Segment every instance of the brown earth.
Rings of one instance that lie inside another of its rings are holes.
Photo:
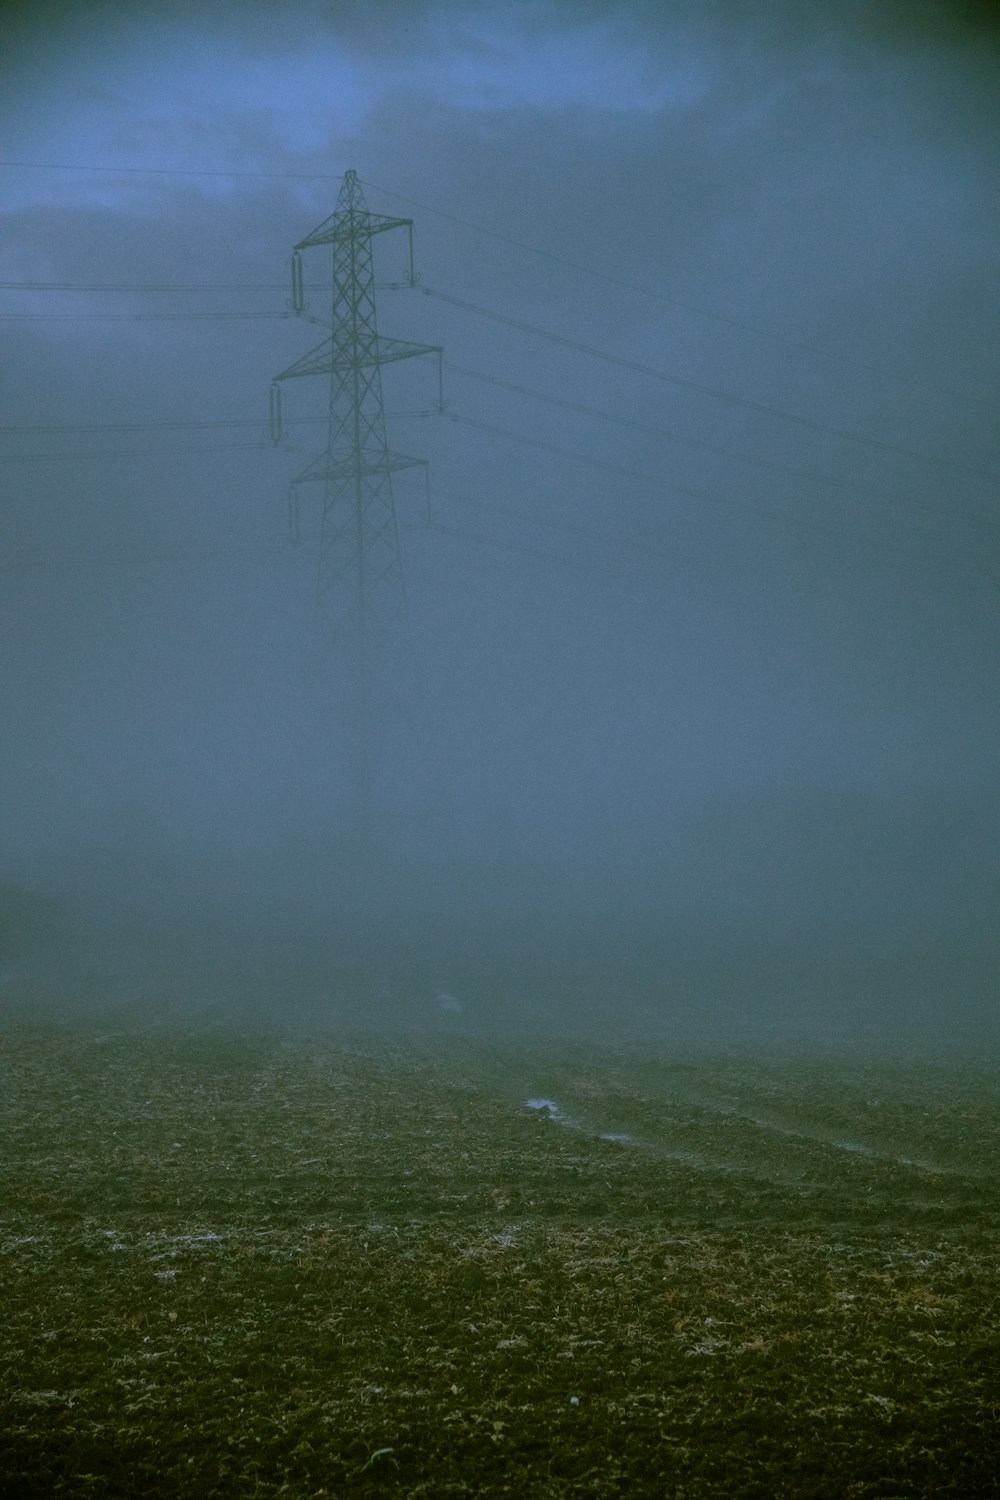
[[[986,1067],[608,1048],[421,1035],[286,1034],[83,1021],[57,1024],[19,1017],[3,1023],[0,1410],[0,1494],[14,1497],[447,1496],[794,1497],[798,1500],[1000,1495],[1000,1101]],[[560,1111],[526,1107],[529,1097],[552,1099]]]

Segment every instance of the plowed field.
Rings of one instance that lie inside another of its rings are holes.
[[[298,1032],[20,1020],[4,1022],[2,1078],[0,1493],[17,1497],[479,1496],[596,1497],[974,1497],[1000,1494],[1000,1101],[987,1067],[632,1049],[541,1042],[517,1048],[482,1038]]]

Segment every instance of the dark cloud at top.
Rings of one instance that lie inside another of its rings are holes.
[[[859,0],[857,4],[841,8],[816,6],[816,12],[825,12],[827,26],[835,32],[842,27],[848,37],[855,33],[861,41],[902,49],[927,45],[948,45],[976,47],[1000,41],[1000,9],[995,0],[918,0],[914,5],[901,0],[871,7]]]
[[[875,6],[863,0],[844,0],[832,5],[820,0],[779,0],[765,8],[749,7],[736,0],[681,0],[668,6],[649,4],[621,8],[654,28],[659,21],[665,31],[678,24],[703,28],[709,36],[736,31],[755,46],[792,50],[811,47],[819,41],[839,42],[847,47],[858,46],[903,51],[930,46],[975,46],[1000,36],[1000,9],[995,0],[887,0]],[[591,9],[593,16],[608,15],[608,7],[596,3]],[[579,10],[570,0],[565,12]]]

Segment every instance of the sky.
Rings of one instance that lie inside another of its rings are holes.
[[[998,781],[997,427],[1000,22],[995,4],[664,3],[103,4],[7,5],[0,111],[2,394],[0,398],[1,880],[63,891],[76,912],[171,911],[208,924],[266,912],[270,930],[402,932],[430,973],[503,968],[505,985],[582,984],[581,974],[739,1011],[780,989],[790,1012],[886,999],[886,1026],[907,1005],[995,1019],[1000,811]],[[417,286],[404,288],[405,235],[377,239],[380,333],[444,348],[444,410],[435,413],[436,371],[421,359],[382,372],[390,446],[430,462],[430,518],[419,469],[402,472],[395,489],[411,634],[382,675],[389,716],[374,771],[379,882],[357,877],[336,658],[315,608],[320,497],[303,489],[300,548],[287,545],[286,487],[325,444],[323,380],[288,382],[282,442],[267,436],[270,379],[321,341],[331,301],[326,253],[305,252],[306,317],[290,310],[289,252],[333,210],[344,172],[356,170],[371,211],[414,220]]]

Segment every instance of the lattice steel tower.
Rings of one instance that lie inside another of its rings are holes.
[[[339,717],[344,728],[357,817],[364,842],[370,829],[375,731],[384,706],[379,697],[390,655],[403,649],[406,641],[406,598],[392,481],[394,471],[427,464],[425,460],[392,451],[387,442],[381,371],[386,364],[426,354],[438,355],[438,404],[440,408],[441,348],[384,337],[377,333],[373,237],[392,229],[408,230],[408,285],[414,286],[412,220],[370,213],[355,171],[346,172],[333,214],[294,247],[292,262],[292,307],[301,314],[304,307],[301,251],[321,246],[332,246],[332,334],[273,380],[271,396],[271,437],[276,443],[281,437],[281,382],[297,377],[329,375],[328,437],[326,450],[291,481],[289,499],[293,540],[298,540],[298,488],[313,481],[323,485],[318,591],[320,614],[344,671]]]

